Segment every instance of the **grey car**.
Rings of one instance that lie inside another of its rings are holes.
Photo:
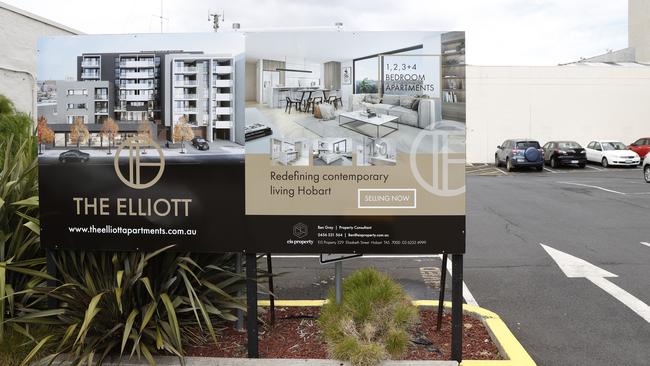
[[[544,154],[538,141],[530,139],[511,139],[504,141],[502,145],[497,146],[497,150],[495,153],[495,164],[497,168],[504,163],[508,171],[512,171],[517,168],[522,167],[533,167],[538,171],[542,171],[544,164]]]

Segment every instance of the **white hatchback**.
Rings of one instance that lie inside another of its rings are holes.
[[[602,164],[603,167],[608,167],[609,165],[630,166],[635,167],[639,165],[640,161],[640,157],[636,152],[629,150],[627,146],[621,142],[609,140],[591,141],[585,149],[587,161],[598,163]]]
[[[646,183],[650,183],[650,159],[644,159],[643,164],[643,175]]]

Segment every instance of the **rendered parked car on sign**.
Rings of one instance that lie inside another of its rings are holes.
[[[607,167],[611,165],[624,166],[630,166],[634,167],[640,164],[640,160],[639,155],[633,151],[628,149],[626,145],[621,142],[612,140],[601,140],[599,141],[591,141],[585,149],[588,161],[602,164],[603,167]]]
[[[650,159],[644,159],[643,164],[643,173],[644,179],[646,183],[650,183]]]
[[[573,141],[550,141],[543,146],[544,154],[544,162],[554,168],[556,168],[562,165],[577,165],[581,168],[584,168],[587,160],[585,150],[581,145]]]
[[[495,165],[498,167],[504,163],[508,171],[512,171],[516,168],[521,167],[535,167],[537,171],[543,171],[544,159],[543,152],[538,141],[529,139],[511,139],[503,142],[503,144],[498,146],[495,155]]]
[[[646,156],[650,151],[650,137],[645,137],[637,140],[629,145],[628,144],[628,149],[632,150],[638,154],[641,160],[644,160]]]
[[[209,150],[209,146],[208,142],[204,139],[199,137],[196,137],[191,140],[192,144],[196,149],[201,150]]]
[[[84,163],[89,160],[90,154],[81,151],[77,149],[73,149],[63,152],[59,156],[59,161],[63,163],[74,162],[79,162]]]

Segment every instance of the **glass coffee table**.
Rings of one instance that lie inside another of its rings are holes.
[[[355,111],[351,112],[344,112],[339,114],[339,126],[346,128],[372,138],[382,138],[400,129],[397,121],[400,117],[383,114],[384,115],[377,114],[377,116],[372,117],[368,117],[361,114],[361,111]],[[352,125],[358,125],[361,123],[376,126],[376,135],[369,134],[351,126]],[[381,136],[380,129],[382,127],[388,129],[389,131]]]

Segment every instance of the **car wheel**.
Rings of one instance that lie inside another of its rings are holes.
[[[508,172],[512,172],[514,169],[511,159],[506,158],[506,168]]]
[[[644,179],[646,183],[650,183],[650,165],[646,165],[644,168]]]
[[[556,158],[554,157],[552,157],[550,161],[551,168],[556,168],[558,167],[558,163]]]
[[[537,166],[536,169],[538,172],[544,171],[543,170],[543,165],[539,165],[541,166]]]
[[[601,162],[602,166],[605,168],[607,168],[609,164],[608,165],[608,161],[606,157],[604,157]]]
[[[500,162],[499,161],[498,156],[495,155],[495,167],[499,168],[498,167],[500,166]]]

